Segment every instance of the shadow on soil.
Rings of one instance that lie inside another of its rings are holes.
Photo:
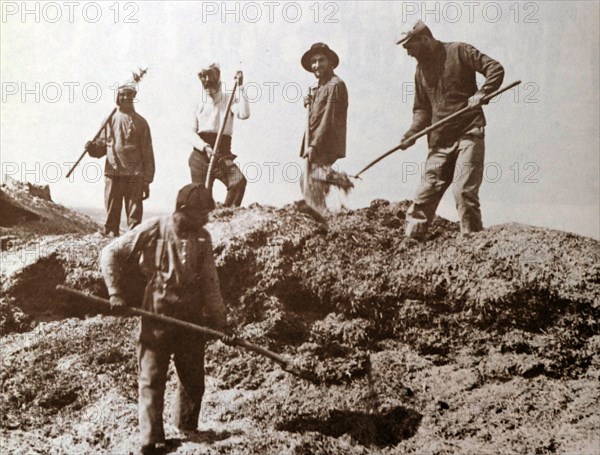
[[[312,431],[316,431],[328,436],[339,437],[349,433],[353,440],[365,446],[375,445],[380,447],[397,445],[400,441],[410,438],[416,433],[423,415],[414,410],[400,406],[382,414],[371,414],[362,412],[333,410],[329,412],[329,417],[324,419],[304,416],[278,425],[276,429],[298,433]]]

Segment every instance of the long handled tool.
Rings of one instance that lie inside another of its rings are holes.
[[[303,190],[305,198],[309,192],[310,176],[312,169],[310,158],[308,155],[305,159],[305,171],[303,177]],[[304,149],[305,153],[310,146],[310,117],[312,102],[312,98],[307,105],[306,108],[307,113],[306,118],[306,124],[304,138]],[[312,94],[312,89],[313,88],[309,87],[309,94]]]
[[[109,122],[110,122],[117,110],[117,107],[115,107],[95,135],[91,142],[94,142],[99,139],[100,136]],[[72,167],[66,175],[66,178],[69,178],[70,176],[81,161],[88,151],[84,150]]]
[[[127,315],[135,315],[144,317],[149,319],[214,337],[227,340],[233,345],[241,347],[267,357],[279,364],[283,370],[296,376],[317,384],[319,383],[313,373],[305,370],[301,370],[295,367],[284,357],[265,348],[237,338],[233,339],[223,332],[178,319],[150,312],[134,307],[127,307]],[[57,291],[97,304],[103,307],[110,308],[110,302],[107,300],[94,295],[85,293],[62,285],[56,285]]]
[[[94,137],[91,142],[94,142],[99,139],[100,136],[116,112],[118,107],[115,107],[99,129]],[[67,174],[66,173],[66,178],[69,178],[72,173],[73,173],[75,169],[84,157],[86,154],[88,152],[84,150]],[[140,72],[138,74],[134,73],[133,76],[133,80],[135,83],[139,83],[147,71],[147,67],[146,69],[140,69]]]
[[[332,168],[324,169],[313,165],[307,158],[303,180],[303,186],[305,199],[311,189],[310,184],[314,182],[318,182],[341,189],[347,195],[354,186],[347,174],[344,172],[337,171]],[[311,93],[311,102],[307,106],[307,121],[305,133],[305,150],[310,146],[310,114],[312,106],[312,101],[314,94],[314,88],[309,87],[309,93]]]
[[[314,209],[313,199],[311,192],[311,187],[312,183],[311,179],[312,167],[311,157],[306,154],[305,161],[305,166],[304,173],[302,177],[302,190],[305,201],[310,207]],[[310,119],[312,103],[312,99],[310,99],[306,106],[306,121],[304,137],[304,148],[305,154],[310,145]],[[312,94],[312,88],[309,86],[309,94]]]
[[[305,156],[305,166],[302,178],[301,185],[305,206],[303,210],[317,221],[325,225],[328,223],[322,212],[322,206],[324,202],[318,203],[315,198],[324,198],[324,196],[317,193],[323,189],[317,187],[313,181],[314,178],[313,173],[314,167],[310,156]],[[313,89],[309,86],[310,101],[306,106],[307,113],[306,118],[306,125],[304,139],[304,152],[310,147],[311,136],[310,138],[310,117],[311,113]]]
[[[214,167],[218,159],[218,155],[221,142],[225,127],[228,121],[232,105],[238,85],[239,77],[241,77],[241,73],[239,70],[236,74],[234,86],[227,104],[225,114],[218,133],[213,150],[213,154],[210,158],[208,170],[205,182],[205,186],[208,190],[212,190]]]
[[[371,162],[353,177],[359,179],[361,174],[391,154],[404,147],[405,144],[409,144],[415,141],[419,138],[440,127],[461,115],[489,102],[493,98],[506,91],[520,84],[520,80],[512,83],[482,98],[481,102],[479,104],[472,106],[468,106],[431,125],[406,139],[399,145],[390,150]]]

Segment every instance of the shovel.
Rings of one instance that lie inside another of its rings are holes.
[[[222,332],[211,328],[194,324],[189,322],[147,311],[133,307],[126,307],[127,315],[135,315],[143,317],[187,330],[193,331],[204,335],[208,335],[222,340],[233,346],[238,346],[267,357],[276,362],[285,371],[315,384],[321,384],[312,372],[294,367],[289,360],[284,357],[265,348],[237,338],[233,338]],[[94,303],[106,308],[110,308],[110,302],[103,298],[90,294],[85,293],[62,285],[57,285],[56,290],[63,293],[85,300],[90,303]]]
[[[308,155],[305,159],[305,167],[301,183],[301,187],[304,199],[305,207],[301,208],[309,215],[322,224],[326,225],[327,223],[321,209],[315,200],[316,192],[320,190],[314,185],[313,172],[313,165]],[[310,142],[310,117],[312,100],[306,107],[307,111],[304,141],[304,150],[308,149]],[[313,89],[309,86],[309,92],[312,96]]]
[[[234,86],[227,104],[225,113],[216,139],[214,148],[213,153],[210,158],[209,165],[206,177],[205,184],[206,189],[212,191],[213,175],[214,171],[214,167],[218,159],[218,155],[221,142],[225,127],[229,118],[230,113],[235,94],[238,87],[238,83],[241,72],[239,71],[236,73]]]
[[[435,123],[427,127],[406,139],[399,145],[388,151],[374,160],[357,173],[353,178],[360,179],[360,175],[385,158],[398,150],[402,149],[407,144],[411,144],[419,138],[440,127],[459,116],[475,108],[479,107],[483,104],[487,104],[492,98],[520,84],[520,80],[512,83],[503,88],[496,91],[484,97],[479,104],[472,106],[467,106]]]
[[[310,178],[314,182],[320,182],[329,185],[338,187],[347,194],[354,186],[348,175],[344,172],[333,171],[330,167],[324,174],[321,169],[317,169],[307,160],[304,178],[305,189]],[[307,122],[305,134],[305,148],[307,148],[310,143],[310,110],[312,102],[307,107]],[[312,94],[313,88],[309,86],[309,93]]]
[[[115,107],[99,129],[96,134],[93,138],[91,142],[94,142],[99,139],[100,136],[114,115],[117,111],[118,107]],[[83,158],[84,158],[87,152],[84,151],[77,160],[66,175],[66,178],[69,178]],[[147,72],[147,68],[145,69],[140,69],[138,74],[133,73],[133,81],[138,84]]]
[[[347,194],[354,186],[347,174],[342,172],[337,172],[332,169],[313,164],[307,156],[303,175],[302,184],[302,189],[307,213],[321,223],[326,224],[326,220],[316,200],[317,197],[323,198],[322,205],[327,194],[321,194],[324,190],[315,184],[321,184],[338,187]],[[305,150],[310,146],[310,117],[312,104],[312,100],[307,106],[307,112],[304,145]],[[313,88],[309,86],[309,93],[313,94]]]

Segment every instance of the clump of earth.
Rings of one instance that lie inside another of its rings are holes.
[[[220,209],[213,213],[208,228],[212,235],[223,295],[229,309],[229,317],[239,336],[288,358],[295,367],[313,373],[313,382],[291,375],[267,358],[211,340],[207,347],[207,384],[199,431],[185,438],[170,423],[169,405],[173,400],[176,373],[170,370],[165,419],[173,454],[214,453],[372,454],[387,453],[443,454],[458,453],[597,453],[600,442],[600,254],[598,241],[564,232],[514,224],[495,226],[463,239],[456,224],[437,217],[427,242],[419,243],[403,238],[407,202],[394,203],[378,200],[361,210],[343,210],[331,217],[328,230],[291,206],[279,209],[254,205],[236,210]],[[52,234],[23,235],[25,224],[41,222],[32,218],[14,226],[0,226],[3,239],[0,300],[1,369],[0,436],[6,453],[130,453],[137,448],[136,318],[114,317],[95,306],[55,292],[58,284],[106,297],[98,265],[98,254],[108,240],[95,232],[99,226],[84,223]],[[22,210],[30,209],[24,198],[4,188],[4,201],[18,201]],[[37,214],[58,219],[66,215],[62,210]],[[131,302],[137,302],[142,284],[131,288]]]

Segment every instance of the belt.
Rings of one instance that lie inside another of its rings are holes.
[[[219,158],[235,159],[237,156],[231,153],[231,143],[232,137],[229,135],[222,135],[218,153]],[[210,132],[201,132],[197,135],[205,142],[209,144],[214,149],[218,134]],[[195,148],[193,150],[206,155],[206,153]]]

